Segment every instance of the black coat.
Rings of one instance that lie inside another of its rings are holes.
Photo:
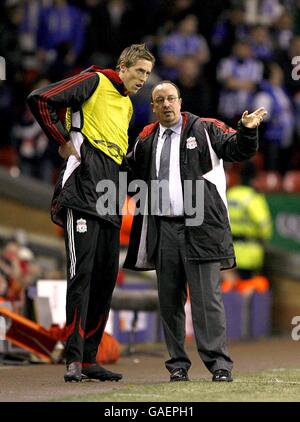
[[[221,269],[230,268],[235,265],[235,259],[227,208],[226,193],[226,183],[222,160],[229,161],[242,161],[254,155],[258,147],[258,134],[257,129],[250,129],[245,127],[239,122],[237,131],[214,119],[203,119],[189,113],[183,113],[183,125],[180,146],[180,169],[182,182],[189,180],[193,180],[192,194],[193,204],[195,204],[195,192],[196,181],[202,181],[203,199],[201,205],[203,213],[201,222],[194,225],[192,219],[198,217],[185,214],[186,259],[201,261],[220,261]],[[154,259],[158,236],[155,216],[138,214],[134,218],[127,255],[124,265],[125,268],[139,270],[154,269]],[[157,122],[145,127],[137,139],[133,152],[129,160],[133,169],[136,179],[147,181],[149,187],[151,179],[155,179],[152,156],[154,157],[155,144],[158,136],[159,123]]]

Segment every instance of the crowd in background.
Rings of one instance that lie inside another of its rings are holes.
[[[35,282],[42,274],[42,270],[38,263],[34,259],[34,255],[31,249],[23,244],[14,237],[6,242],[0,252],[0,301],[9,301],[12,303],[14,311],[30,316],[31,312],[30,297],[36,293],[31,290],[35,287]]]
[[[33,300],[37,294],[37,281],[40,279],[64,279],[65,276],[62,263],[58,259],[55,263],[45,261],[40,253],[34,253],[32,245],[29,241],[27,232],[23,230],[19,229],[14,231],[10,238],[1,239],[0,248],[0,307],[2,302],[8,302],[12,305],[12,310],[25,316],[35,321],[35,314]]]
[[[296,66],[300,60],[300,0],[200,0],[76,0],[5,0],[0,7],[1,18],[0,29],[0,55],[6,59],[6,81],[0,81],[1,164],[19,168],[22,174],[28,175],[53,183],[61,164],[56,145],[48,141],[26,106],[26,97],[34,88],[71,76],[92,64],[102,67],[111,67],[122,49],[132,43],[145,42],[157,59],[157,64],[146,88],[133,98],[135,112],[130,131],[131,144],[142,127],[153,119],[150,103],[150,92],[152,84],[161,79],[172,79],[180,88],[183,100],[183,109],[204,117],[217,117],[234,127],[244,110],[264,106],[269,110],[268,119],[262,128],[261,147],[261,169],[276,170],[283,174],[289,170],[298,168],[300,163],[299,143],[300,135],[300,85]]]

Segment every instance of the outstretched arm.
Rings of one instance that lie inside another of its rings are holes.
[[[250,114],[249,115],[247,109],[243,114],[240,121],[238,123],[237,131],[227,126],[222,122],[215,119],[201,119],[201,120],[209,134],[213,149],[214,149],[218,157],[230,162],[241,161],[251,158],[256,152],[258,148],[258,127],[268,112],[262,107]]]

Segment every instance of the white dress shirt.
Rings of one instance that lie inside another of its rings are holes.
[[[182,118],[181,116],[178,123],[168,128],[160,124],[159,127],[159,133],[156,152],[156,176],[158,177],[159,170],[160,164],[160,158],[162,149],[165,139],[164,133],[166,129],[170,129],[173,131],[171,137],[170,167],[169,170],[169,188],[171,209],[170,212],[170,216],[184,216],[183,201],[183,195],[181,178],[180,171],[180,138],[182,126]]]

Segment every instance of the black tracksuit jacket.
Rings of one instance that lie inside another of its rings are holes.
[[[194,226],[185,224],[186,252],[186,260],[209,261],[221,261],[221,269],[230,268],[235,265],[235,259],[228,215],[225,189],[226,183],[222,160],[233,162],[246,160],[254,155],[258,147],[258,130],[247,128],[239,121],[237,131],[227,126],[223,122],[210,118],[204,119],[187,112],[183,114],[183,126],[181,134],[180,151],[180,170],[183,187],[185,180],[204,180],[204,218],[202,224]],[[157,228],[154,216],[137,215],[134,218],[129,247],[124,267],[137,270],[154,269],[154,253],[157,240]],[[153,169],[153,160],[155,160],[155,142],[157,138],[159,123],[157,122],[145,127],[137,139],[130,161],[136,178],[144,180],[150,183],[151,179],[156,179]],[[142,236],[143,230],[147,230],[147,236]],[[185,221],[192,217],[185,215]],[[144,217],[149,221],[145,226]],[[141,244],[146,237],[146,245]],[[138,262],[142,254],[143,259]],[[143,256],[142,250],[146,252]]]

